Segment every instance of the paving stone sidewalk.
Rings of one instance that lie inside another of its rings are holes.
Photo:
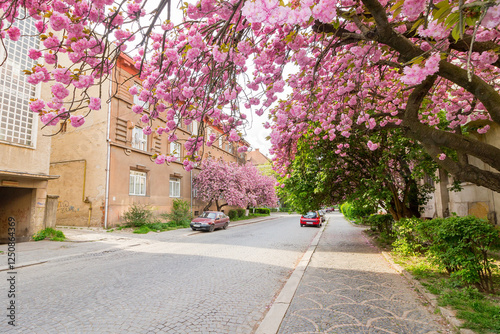
[[[278,333],[284,334],[299,333],[406,333],[410,334],[425,333],[448,333],[452,332],[439,315],[432,314],[430,309],[424,305],[424,301],[412,288],[405,279],[398,274],[382,256],[379,251],[368,242],[361,229],[348,223],[341,214],[337,213],[331,216],[285,316]]]

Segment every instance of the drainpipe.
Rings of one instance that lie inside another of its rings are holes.
[[[193,184],[192,169],[190,172],[190,199],[191,213],[193,216]]]
[[[112,82],[110,79],[109,90],[109,95],[110,101],[108,104],[108,108],[106,136],[107,149],[106,166],[106,176],[105,197],[104,228],[107,229],[108,218],[109,196],[109,191],[110,169],[110,128],[111,106],[112,86]]]

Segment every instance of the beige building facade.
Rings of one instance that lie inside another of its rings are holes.
[[[441,181],[435,184],[435,190],[430,200],[424,208],[423,216],[428,218],[449,216],[450,214],[455,213],[459,216],[464,216],[471,215],[489,220],[495,224],[500,224],[500,218],[499,214],[500,208],[500,194],[489,189],[467,182],[460,185],[463,190],[457,191],[452,190],[454,179],[446,174],[443,170],[439,170],[437,175]],[[479,140],[495,146],[500,147],[500,126],[491,122],[489,131],[485,134],[475,134]],[[482,169],[494,171],[488,166],[481,161],[473,157],[469,157],[469,162]]]
[[[140,116],[132,112],[132,105],[141,103],[128,92],[133,85],[140,87],[141,83],[136,76],[137,72],[131,59],[123,53],[118,59],[113,76],[116,80],[111,86],[103,87],[101,93],[108,95],[102,101],[110,100],[109,104],[104,103],[101,110],[92,112],[83,126],[75,129],[68,126],[65,132],[59,134],[53,138],[50,165],[50,173],[61,175],[59,179],[50,183],[49,191],[59,194],[59,203],[57,211],[57,225],[111,227],[124,223],[123,215],[133,205],[147,205],[157,213],[169,212],[175,199],[181,199],[189,202],[193,214],[198,214],[206,204],[196,199],[192,190],[192,180],[200,170],[186,171],[182,163],[184,155],[184,143],[199,130],[196,121],[188,126],[183,124],[176,133],[178,139],[171,143],[165,135],[158,135],[154,132],[148,136],[144,135],[142,130],[147,124],[140,122]],[[210,131],[220,134],[222,138],[210,147],[203,147],[203,158],[211,157],[236,162],[245,162],[245,156],[237,154],[237,145],[249,145],[243,141],[237,144],[225,141],[220,130],[216,127],[210,127]],[[157,165],[152,157],[155,154],[174,154],[178,156],[178,160],[169,164]],[[153,123],[152,129],[165,126],[166,120],[161,114]],[[225,207],[226,212],[232,207]]]
[[[45,84],[34,86],[25,81],[27,77],[22,71],[33,66],[35,62],[27,57],[29,48],[36,48],[39,42],[33,37],[23,37],[23,43],[16,43],[4,38],[8,57],[5,63],[0,68],[0,218],[0,243],[7,243],[9,238],[9,227],[14,227],[16,241],[27,241],[36,232],[46,227],[51,227],[55,225],[54,217],[47,214],[47,206],[52,206],[57,197],[50,196],[47,187],[49,181],[57,179],[57,175],[51,175],[49,169],[51,137],[45,135],[50,134],[38,120],[38,116],[29,109],[30,99],[39,98],[48,99],[50,92]],[[29,20],[16,22],[24,35],[36,35]],[[0,50],[0,56],[3,60],[4,55]]]

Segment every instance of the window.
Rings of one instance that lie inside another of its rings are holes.
[[[180,180],[179,178],[171,177],[170,178],[170,197],[180,197]]]
[[[18,42],[14,42],[9,39],[3,39],[8,57],[5,63],[0,68],[0,141],[33,147],[36,127],[36,121],[35,114],[29,108],[30,99],[36,98],[36,86],[29,84],[26,80],[27,76],[22,71],[26,69],[31,69],[36,62],[27,56],[28,50],[32,48],[37,49],[39,45],[37,38],[38,34],[31,18],[24,20],[16,20],[15,26],[19,28],[23,36]],[[4,55],[1,53],[0,58],[3,59]]]
[[[197,121],[193,120],[191,124],[191,132],[193,135],[197,135],[198,133],[198,125]]]
[[[129,194],[129,195],[144,196],[146,196],[146,178],[147,174],[145,172],[131,171],[130,172]]]
[[[178,158],[182,157],[181,156],[181,145],[179,143],[175,142],[171,142],[170,145],[170,153],[174,156]]]
[[[219,148],[223,148],[223,140],[222,135],[220,135],[219,140]]]
[[[149,102],[147,102],[139,100],[139,95],[141,94],[137,94],[133,96],[133,103],[136,105],[142,106],[144,109],[148,110],[149,108]],[[134,85],[140,92],[142,89],[142,87],[138,84],[134,84]]]
[[[145,151],[147,151],[147,137],[144,133],[142,129],[143,128],[135,127],[132,131],[132,147],[138,149]]]

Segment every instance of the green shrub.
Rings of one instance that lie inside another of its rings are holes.
[[[500,237],[497,230],[486,220],[480,219],[473,216],[461,217],[454,216],[447,218],[439,218],[427,221],[422,221],[417,227],[419,235],[423,240],[429,243],[429,252],[436,264],[450,273],[452,277],[457,277],[463,282],[469,284],[473,284],[482,290],[488,292],[493,292],[493,282],[492,273],[496,268],[490,255],[489,251],[500,249]]]
[[[263,214],[270,214],[270,209],[268,208],[256,208],[254,212],[256,213]]]
[[[366,224],[376,228],[379,232],[384,233],[385,233],[389,236],[393,234],[393,226],[394,220],[392,216],[393,215],[387,214],[378,215],[380,214],[374,214],[363,218],[363,222]]]
[[[162,214],[162,218],[163,217],[167,219],[172,223],[174,223],[178,226],[183,226],[188,227],[192,217],[190,209],[190,202],[180,199],[175,199],[173,202],[173,207],[170,213]]]
[[[40,231],[33,235],[33,240],[36,241],[44,240],[44,239],[48,238],[53,241],[64,241],[66,238],[63,232],[61,231],[56,230],[52,228],[47,228],[45,229]]]
[[[396,236],[396,240],[393,244],[393,251],[394,251],[403,255],[412,255],[416,253],[421,252],[425,249],[423,242],[419,236],[418,232],[419,226],[422,222],[422,220],[418,218],[403,218],[393,223],[394,228],[394,232]]]
[[[240,208],[237,209],[238,217],[243,217],[245,215],[245,211],[247,210]]]
[[[228,215],[230,219],[234,219],[238,217],[238,213],[237,210],[229,210]]]
[[[132,227],[139,227],[143,225],[151,223],[153,218],[153,213],[151,209],[146,205],[141,205],[133,204],[129,209],[123,216],[124,220],[125,220],[126,224]]]
[[[341,212],[346,218],[350,220],[354,220],[371,215],[376,212],[373,207],[364,203],[361,201],[356,201],[354,202],[347,202],[343,203],[340,207]]]

